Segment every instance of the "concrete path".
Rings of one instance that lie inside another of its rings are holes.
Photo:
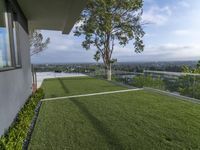
[[[139,91],[144,89],[142,88],[138,89],[131,89],[125,90],[111,91],[107,92],[93,93],[89,94],[75,95],[62,97],[50,98],[40,100],[43,101],[41,102],[48,101],[60,100],[73,98],[84,97],[94,96],[101,95],[105,95],[117,93],[121,93],[135,91]]]

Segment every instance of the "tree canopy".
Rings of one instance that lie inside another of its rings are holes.
[[[44,40],[42,33],[38,30],[35,30],[32,34],[31,33],[29,38],[30,44],[31,56],[32,56],[41,52],[45,50],[50,42],[50,38],[48,38]]]
[[[87,50],[92,48],[96,48],[96,53],[93,58],[98,61],[101,57],[103,61],[107,70],[111,70],[110,65],[117,60],[112,58],[113,51],[116,44],[123,46],[125,46],[131,41],[133,45],[133,50],[137,53],[143,52],[144,46],[142,38],[145,34],[143,30],[141,20],[142,12],[143,0],[89,0],[87,5],[81,16],[78,24],[79,24],[76,28],[75,32],[75,36],[84,36],[84,41],[83,39],[82,46]]]

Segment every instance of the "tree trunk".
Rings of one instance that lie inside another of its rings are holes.
[[[112,75],[111,64],[110,64],[108,65],[107,66],[107,80],[110,81],[112,80]]]

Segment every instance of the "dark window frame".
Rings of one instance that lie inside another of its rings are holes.
[[[18,26],[17,28],[18,24],[22,26],[22,27],[28,35],[28,22],[25,16],[19,6],[16,0],[5,0],[6,8],[6,14],[8,19],[9,43],[11,59],[11,65],[10,67],[2,68],[0,69],[0,73],[1,72],[18,69],[22,68],[22,59],[20,47],[20,40],[18,37],[19,30]],[[15,36],[16,40],[14,43],[14,36]],[[17,25],[16,27],[15,25],[15,29],[14,28],[14,24]],[[16,35],[14,35],[14,32],[16,32]],[[18,61],[17,63],[16,59],[17,57]],[[12,31],[14,30],[12,29],[16,30],[17,31]],[[15,43],[16,41],[16,45]]]

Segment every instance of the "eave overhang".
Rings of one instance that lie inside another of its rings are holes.
[[[62,31],[64,35],[65,34],[68,34],[71,30],[79,17],[86,4],[86,0],[17,0],[18,3],[23,12],[27,19],[28,20],[29,30],[39,29],[44,30],[55,30]]]

